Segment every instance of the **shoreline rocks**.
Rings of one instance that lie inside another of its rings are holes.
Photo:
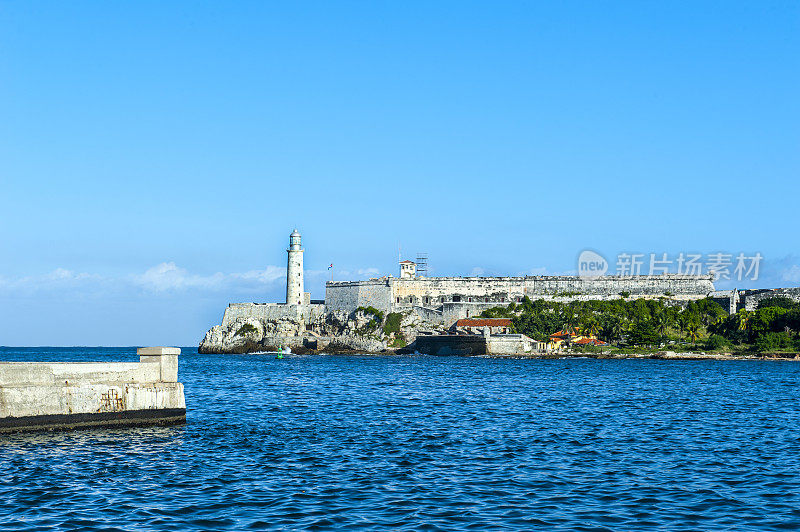
[[[416,314],[408,313],[396,316],[396,330],[387,330],[383,318],[364,310],[358,310],[348,315],[341,313],[331,313],[318,320],[308,323],[299,318],[283,317],[276,319],[269,319],[253,317],[239,318],[222,325],[217,325],[208,330],[198,347],[198,352],[205,354],[240,354],[279,350],[288,346],[294,353],[303,354],[327,353],[332,354],[380,353],[394,352],[414,340],[421,328],[437,327],[422,321]]]

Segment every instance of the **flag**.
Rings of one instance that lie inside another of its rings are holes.
[[[329,271],[333,266],[332,262],[328,267]]]

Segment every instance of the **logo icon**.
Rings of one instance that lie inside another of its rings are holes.
[[[588,250],[583,250],[578,257],[578,275],[582,277],[597,277],[605,275],[608,270],[608,263],[604,257],[594,251]]]

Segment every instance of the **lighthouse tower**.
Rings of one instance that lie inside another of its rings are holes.
[[[301,248],[301,236],[296,228],[290,235],[290,245],[288,251],[286,298],[286,305],[302,305],[304,296],[303,263],[303,251]]]

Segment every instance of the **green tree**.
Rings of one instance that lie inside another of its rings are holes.
[[[750,319],[750,331],[755,338],[768,332],[779,332],[782,328],[780,324],[782,316],[790,312],[788,309],[776,306],[768,306],[757,309]]]
[[[666,337],[668,329],[671,323],[671,318],[670,314],[664,311],[660,311],[655,314],[654,319],[655,328],[661,337]]]
[[[748,331],[749,321],[752,315],[752,312],[742,309],[740,309],[735,316],[737,324],[737,329],[740,331]]]
[[[791,309],[800,308],[800,304],[787,297],[783,296],[773,296],[775,297],[766,298],[759,301],[757,308],[758,309],[770,307],[778,307],[786,309]]]
[[[637,299],[633,304],[631,311],[631,317],[632,321],[637,322],[646,321],[651,318],[651,312],[648,303],[643,299]]]
[[[592,336],[597,336],[600,330],[600,326],[597,318],[592,314],[585,314],[582,318],[580,328],[581,326],[581,333],[585,335]]]
[[[689,315],[685,312],[681,312],[678,316],[676,321],[679,327],[680,335],[683,336],[688,325],[690,320]]]
[[[700,325],[699,321],[694,320],[690,320],[686,328],[687,336],[692,342],[696,346],[700,334]]]
[[[628,341],[634,345],[653,345],[658,341],[659,336],[651,321],[641,320],[634,324],[628,336]]]
[[[721,335],[713,334],[708,339],[706,342],[706,348],[710,350],[715,350],[730,346],[730,341]]]
[[[758,337],[754,343],[753,349],[758,352],[765,352],[790,347],[792,344],[790,337],[784,332],[766,332]]]

